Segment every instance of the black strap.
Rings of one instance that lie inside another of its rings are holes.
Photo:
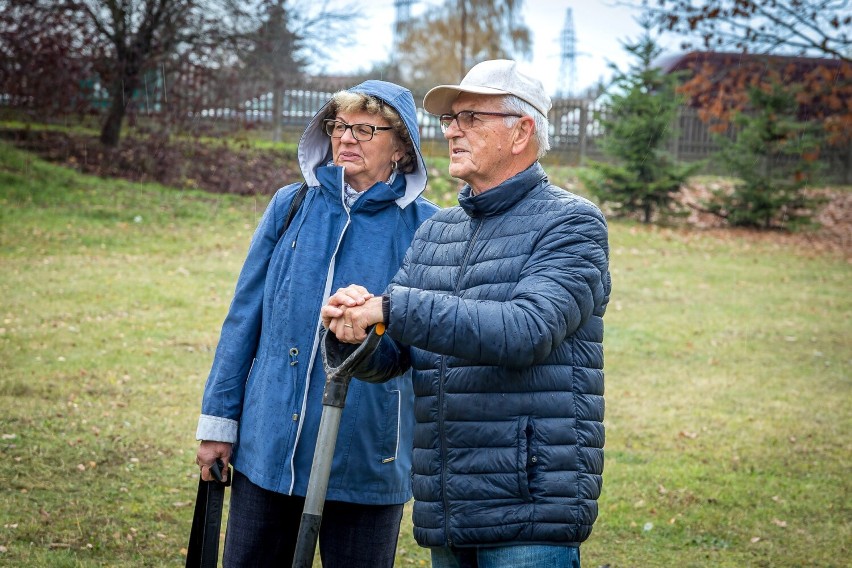
[[[224,482],[215,480],[209,482],[199,479],[197,496],[189,543],[187,549],[186,568],[216,568],[218,564],[218,549],[224,501],[225,488],[230,485],[232,471],[229,465],[228,477]],[[211,473],[219,473],[220,470],[215,472],[211,469]],[[215,476],[221,480],[221,475]]]
[[[291,203],[286,220],[279,234],[279,239],[282,237],[290,225],[295,215],[303,201],[308,189],[307,183],[303,182],[293,200]]]

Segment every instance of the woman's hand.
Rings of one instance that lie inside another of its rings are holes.
[[[324,326],[332,332],[340,342],[357,344],[363,342],[367,335],[367,329],[376,324],[383,321],[382,298],[373,296],[361,286],[353,285],[341,289],[329,299],[328,304],[322,308],[321,312]]]
[[[199,466],[201,471],[201,478],[205,481],[212,481],[214,478],[210,472],[210,468],[215,462],[217,458],[221,459],[224,463],[223,474],[223,481],[227,479],[228,468],[232,447],[232,443],[212,441],[202,441],[197,452],[196,462]]]
[[[347,308],[363,305],[368,299],[373,298],[373,294],[368,291],[362,286],[353,284],[345,288],[338,289],[336,293],[330,297],[326,305],[321,310],[322,323],[325,328],[329,329],[333,319],[344,317]]]

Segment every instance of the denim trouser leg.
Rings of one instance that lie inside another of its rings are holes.
[[[229,516],[224,549],[223,564],[224,568],[240,568],[278,566],[291,567],[305,498],[284,495],[258,487],[238,471],[234,471]],[[403,509],[403,505],[376,506],[327,501],[324,506],[322,524],[319,537],[319,546],[324,568],[392,568]]]
[[[517,546],[457,548],[440,547],[431,549],[432,568],[580,568],[580,555],[579,548],[547,545],[519,545]]]

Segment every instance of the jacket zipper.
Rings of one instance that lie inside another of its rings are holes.
[[[441,355],[441,370],[439,378],[438,405],[439,410],[438,415],[441,450],[441,489],[444,511],[444,524],[446,535],[446,541],[448,546],[453,546],[450,534],[449,504],[447,496],[446,485],[446,445],[444,431],[444,385],[446,377],[446,355]],[[473,248],[484,221],[480,221],[468,243],[462,263],[454,291],[454,296],[459,296],[460,293],[461,281]]]
[[[290,460],[290,472],[291,482],[287,494],[292,495],[295,482],[295,462],[296,449],[300,441],[302,430],[304,424],[307,405],[307,400],[311,382],[312,370],[315,364],[319,346],[321,322],[318,320],[317,324],[310,357],[307,369],[304,392],[300,410],[301,416],[297,429],[296,435]],[[330,296],[330,292],[336,265],[336,255],[340,248],[342,240],[351,222],[351,216],[348,207],[343,206],[347,213],[347,220],[339,235],[330,263],[328,267],[323,297],[325,302]],[[340,180],[341,194],[342,199],[343,178],[344,172],[341,172]]]

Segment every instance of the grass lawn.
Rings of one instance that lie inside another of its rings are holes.
[[[0,144],[0,463],[0,566],[183,566],[197,479],[194,433],[202,392],[218,333],[251,234],[266,200],[204,194],[81,176]],[[852,266],[843,258],[812,254],[763,240],[615,223],[611,224],[613,295],[606,319],[607,425],[605,478],[599,519],[581,554],[587,567],[758,566],[846,566],[852,547],[850,407],[852,348]],[[407,517],[398,548],[398,566],[429,566],[428,554],[413,542]],[[452,184],[436,179],[430,197],[444,204]]]

